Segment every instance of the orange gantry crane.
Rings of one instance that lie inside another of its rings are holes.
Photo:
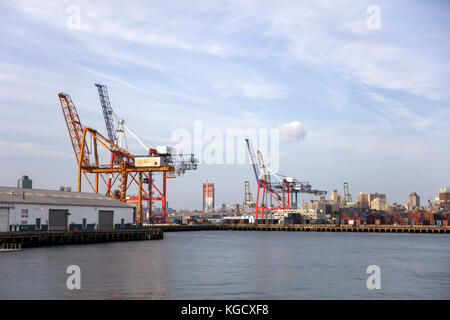
[[[95,85],[97,88],[104,117],[109,140],[128,151],[127,139],[125,133],[126,130],[136,139],[150,157],[163,156],[167,161],[169,165],[173,165],[174,171],[162,172],[162,189],[157,187],[153,178],[156,173],[150,172],[143,173],[144,176],[143,183],[147,186],[141,199],[147,202],[147,214],[148,220],[152,222],[157,221],[165,221],[167,207],[166,198],[166,178],[174,178],[178,175],[184,174],[186,170],[197,170],[197,162],[193,154],[182,154],[176,153],[174,148],[163,146],[157,146],[156,149],[148,146],[126,125],[124,120],[119,118],[112,108],[108,92],[106,85],[96,83]],[[156,202],[161,201],[162,217],[152,215],[152,205],[154,200]],[[126,202],[136,204],[140,201],[139,196],[127,196]],[[111,153],[111,162],[117,161],[116,156]],[[108,180],[109,185],[114,177],[114,176],[112,174]],[[114,118],[117,118],[117,127]]]
[[[126,203],[128,199],[130,203],[137,203],[137,213],[135,219],[135,223],[142,224],[142,205],[143,195],[146,191],[143,184],[153,183],[151,175],[154,172],[162,172],[163,176],[163,182],[162,191],[155,187],[161,196],[157,198],[162,201],[163,211],[163,219],[165,219],[166,189],[166,180],[167,174],[172,176],[175,171],[174,166],[170,165],[165,156],[155,155],[151,155],[143,157],[138,157],[117,145],[112,141],[106,138],[94,129],[82,126],[75,106],[69,95],[61,92],[58,95],[62,110],[74,151],[78,167],[78,192],[81,192],[82,180],[82,176],[84,175],[92,191],[96,193],[100,193],[100,184],[103,183],[106,187],[106,194],[113,198]],[[133,187],[137,188],[137,197],[127,197],[127,193]],[[114,157],[114,161],[108,158],[109,154]],[[91,179],[93,174],[94,180]]]

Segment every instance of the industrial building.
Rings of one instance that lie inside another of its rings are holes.
[[[450,210],[450,187],[445,187],[447,188],[441,188],[439,194],[439,203],[440,207],[446,210]]]
[[[49,230],[53,231],[93,229],[98,230],[107,230],[125,228],[133,224],[135,208],[122,202],[103,195],[90,193],[75,193],[63,191],[36,189],[26,189],[0,186],[0,232],[15,231],[41,231]]]
[[[214,183],[210,182],[206,182],[204,183],[203,184],[203,212],[213,212],[214,210]]]
[[[18,188],[32,189],[32,181],[28,176],[24,175],[23,174],[22,178],[18,179]]]
[[[330,201],[329,201],[332,206],[332,211],[337,212],[341,206],[341,201],[342,203],[341,197],[342,196],[338,195],[338,191],[333,189],[330,197]]]
[[[362,209],[366,209],[370,208],[369,196],[370,195],[362,192],[359,192],[361,193],[357,195],[357,207]]]
[[[409,194],[407,200],[407,209],[410,210],[416,210],[420,209],[420,198],[417,194],[416,192],[413,192]]]
[[[303,203],[299,212],[305,220],[317,222],[323,221],[326,219],[326,215],[332,213],[335,207],[336,202],[332,201],[333,200],[327,201],[324,195],[321,195],[318,200],[314,200],[307,202]]]
[[[374,194],[366,194],[362,192],[360,192],[360,193],[357,197],[357,204],[356,202],[357,207],[364,209],[381,210],[385,210],[387,205],[386,198],[386,194],[372,193]]]

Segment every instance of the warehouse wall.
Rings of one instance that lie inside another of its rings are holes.
[[[89,225],[98,225],[99,210],[112,210],[114,213],[113,217],[114,221],[114,224],[121,224],[121,219],[124,219],[125,224],[133,224],[133,207],[96,207],[80,206],[48,205],[26,204],[14,204],[14,208],[10,208],[9,215],[9,225],[17,226],[24,225],[35,225],[37,217],[41,219],[41,225],[48,225],[49,213],[49,209],[61,209],[68,210],[69,214],[68,219],[69,226],[71,224],[82,224],[84,218],[86,218],[86,223]],[[28,210],[28,214],[23,216],[22,210]],[[16,227],[16,231],[19,231],[19,227]],[[11,231],[15,231],[13,227]]]

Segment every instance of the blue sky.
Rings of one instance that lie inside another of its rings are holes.
[[[62,90],[70,94],[76,105],[83,124],[106,132],[94,82],[108,85],[113,109],[150,145],[170,144],[171,133],[178,128],[193,130],[193,121],[202,121],[204,127],[222,130],[229,128],[271,129],[298,120],[306,134],[299,141],[281,142],[280,147],[280,172],[311,183],[317,189],[342,191],[343,182],[348,181],[354,198],[359,191],[387,193],[388,202],[405,203],[408,192],[417,191],[424,201],[437,195],[439,188],[449,185],[450,97],[450,4],[446,1],[239,1],[27,1],[0,1],[0,146],[3,151],[0,160],[0,185],[15,185],[22,174],[29,174],[36,188],[58,188],[61,184],[76,187],[76,165],[56,94]],[[201,208],[201,183],[207,179],[216,183],[216,204],[243,202],[244,180],[250,180],[256,196],[253,172],[249,165],[202,165],[198,170],[169,182],[169,205],[176,208]],[[366,11],[371,4],[380,7],[380,29],[369,29],[366,23],[371,14]],[[73,4],[80,9],[80,28],[71,29],[67,24],[72,15],[67,11]],[[136,154],[143,151],[135,141],[129,146]]]

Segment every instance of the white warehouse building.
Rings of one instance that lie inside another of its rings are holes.
[[[0,186],[0,232],[15,231],[43,231],[48,230],[52,231],[71,230],[108,230],[125,228],[133,224],[135,207],[99,194],[36,189],[26,189]]]

